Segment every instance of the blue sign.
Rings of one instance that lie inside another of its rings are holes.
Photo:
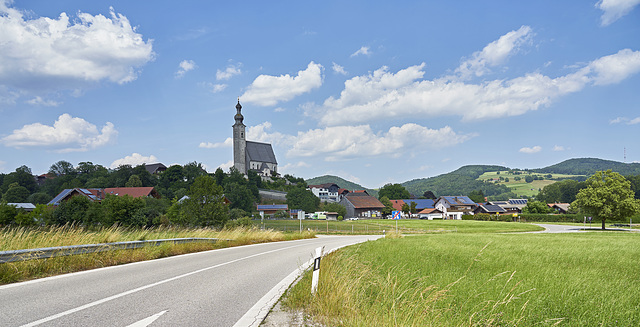
[[[399,220],[401,217],[400,213],[402,212],[400,211],[392,211],[392,219],[395,220]]]

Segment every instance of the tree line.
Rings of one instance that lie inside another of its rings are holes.
[[[246,177],[232,167],[227,174],[220,167],[213,173],[207,173],[201,163],[193,162],[183,165],[172,165],[163,172],[153,175],[148,172],[144,165],[133,166],[123,165],[115,169],[111,169],[88,162],[82,162],[75,166],[65,160],[52,164],[48,173],[49,177],[39,186],[29,167],[23,166],[8,174],[0,174],[0,224],[39,225],[58,225],[70,223],[92,226],[109,226],[115,224],[130,226],[150,226],[162,224],[171,224],[189,226],[209,226],[222,227],[230,220],[254,215],[256,211],[255,203],[260,203],[259,188],[264,188],[285,191],[307,188],[304,179],[286,175],[265,181],[254,172],[250,171]],[[129,196],[116,196],[108,195],[100,202],[94,202],[85,197],[76,196],[54,208],[47,208],[46,204],[64,189],[81,188],[109,188],[111,187],[153,187],[160,194],[160,198],[133,198]],[[38,205],[33,212],[26,212],[6,203],[27,203]]]

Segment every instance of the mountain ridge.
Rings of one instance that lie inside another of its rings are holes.
[[[425,191],[431,191],[438,195],[463,195],[475,190],[482,190],[485,196],[515,196],[509,188],[503,185],[484,183],[476,179],[485,172],[502,171],[514,169],[544,174],[561,174],[590,176],[597,171],[610,169],[623,175],[640,175],[640,163],[625,163],[609,160],[594,158],[572,158],[547,167],[532,169],[522,169],[496,165],[465,165],[451,172],[424,178],[417,178],[401,183],[410,193],[416,196],[422,196]],[[372,196],[377,196],[377,190],[365,188],[359,184],[346,180],[338,176],[324,175],[306,180],[308,184],[336,183],[342,188],[351,189],[366,189]]]

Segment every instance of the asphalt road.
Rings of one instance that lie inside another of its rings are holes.
[[[324,246],[326,251],[339,247],[378,238],[380,236],[324,236],[314,239],[261,244],[216,250],[81,272],[26,282],[0,286],[0,326],[7,326],[175,326],[248,326],[255,322],[253,317],[258,310],[266,313],[265,301],[277,296],[276,288],[283,289],[283,279],[291,279],[297,269],[311,259],[315,248]]]

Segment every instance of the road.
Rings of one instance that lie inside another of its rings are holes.
[[[537,232],[535,233],[567,233],[582,232],[586,232],[590,230],[594,230],[595,231],[600,230],[601,226],[600,222],[593,224],[589,224],[577,226],[578,225],[566,225],[544,224],[534,224],[545,228],[545,231]],[[613,231],[630,231],[629,229],[619,228],[610,228],[610,227],[606,230]],[[637,232],[639,230],[633,230],[633,232]]]
[[[235,326],[248,326],[253,324],[258,311],[266,313],[264,306],[277,300],[286,278],[291,279],[299,267],[310,260],[315,247],[324,246],[326,251],[335,248],[379,238],[381,236],[324,236],[314,239],[260,244],[222,249],[105,268],[0,286],[0,326],[129,326],[135,327],[152,326]]]

